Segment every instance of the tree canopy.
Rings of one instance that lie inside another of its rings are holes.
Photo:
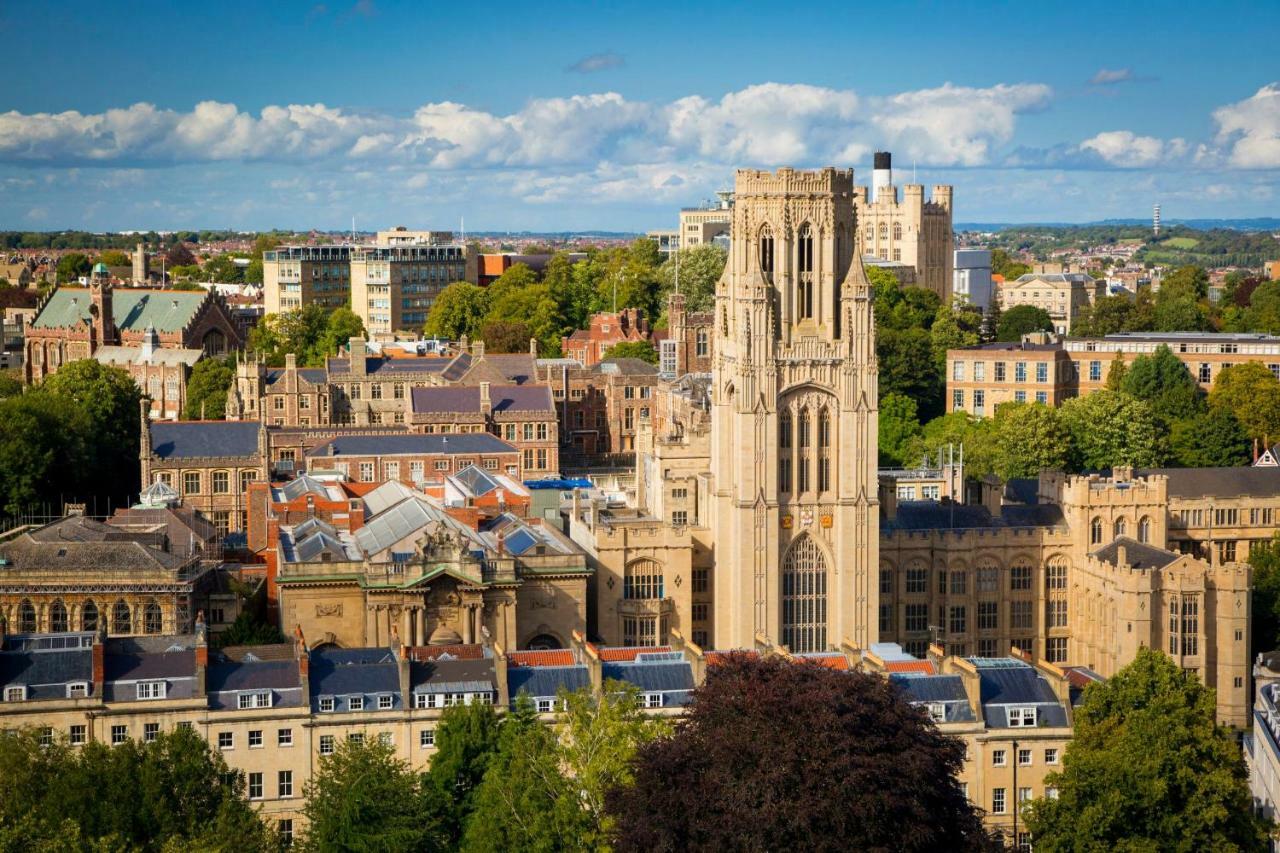
[[[1122,392],[1103,390],[1068,400],[1059,410],[1062,423],[1071,437],[1075,470],[1096,471],[1120,465],[1131,465],[1137,467],[1153,467],[1160,464],[1162,457],[1161,439],[1154,416],[1146,403]]]
[[[626,341],[615,344],[605,353],[604,359],[629,358],[637,358],[655,366],[658,362],[658,354],[652,343],[647,341]]]
[[[98,741],[71,748],[64,740],[42,743],[40,731],[32,728],[0,739],[0,778],[5,779],[6,793],[0,800],[0,850],[129,850],[149,853],[172,850],[232,850],[258,853],[276,849],[275,840],[246,799],[244,774],[229,770],[224,760],[194,731],[179,728],[171,733],[161,733],[150,743],[130,741],[110,747]]]
[[[361,318],[348,308],[341,307],[329,312],[317,305],[311,304],[297,310],[265,316],[250,332],[249,346],[271,366],[283,366],[286,354],[292,353],[297,356],[299,366],[320,367],[353,337],[364,337],[365,332]]]
[[[1053,332],[1054,328],[1053,322],[1047,311],[1042,308],[1030,305],[1016,305],[1000,314],[997,324],[996,340],[1006,342],[1020,342],[1023,336],[1032,332],[1043,331]]]
[[[1215,694],[1160,651],[1141,647],[1134,661],[1107,680],[1090,686],[1075,713],[1073,738],[1065,752],[1062,772],[1049,775],[1045,784],[1058,790],[1057,798],[1034,801],[1028,809],[1027,824],[1038,851],[1125,850],[1266,850],[1265,823],[1254,814],[1241,750],[1229,731],[1215,723]]]
[[[1186,366],[1171,350],[1167,345],[1161,344],[1151,356],[1139,355],[1124,372],[1119,390],[1147,403],[1155,416],[1167,424],[1175,420],[1196,415],[1204,408],[1204,394]]]
[[[1225,409],[1233,414],[1250,438],[1270,442],[1280,437],[1280,383],[1267,367],[1257,362],[1246,362],[1221,370],[1209,394],[1209,402],[1212,407]]]
[[[488,311],[488,295],[486,290],[466,282],[456,282],[444,288],[437,296],[432,304],[423,332],[425,336],[451,341],[460,340],[463,335],[473,339],[479,337],[480,325]]]
[[[908,705],[892,683],[872,675],[834,671],[809,663],[733,654],[713,668],[672,735],[640,747],[634,763],[635,784],[616,787],[609,800],[616,817],[616,851],[761,850],[845,851],[850,849],[918,851],[986,849],[989,840],[957,779],[964,757],[963,743],[940,734],[923,712]]]
[[[219,420],[224,417],[229,392],[235,380],[235,369],[227,359],[206,358],[196,363],[188,377],[185,409],[183,415],[187,419],[204,419]]]

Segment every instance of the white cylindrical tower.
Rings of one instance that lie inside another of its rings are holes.
[[[891,156],[890,152],[875,152],[874,156],[871,201],[879,201],[883,192],[892,192],[892,179]]]

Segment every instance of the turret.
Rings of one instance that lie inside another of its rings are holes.
[[[139,402],[140,414],[140,433],[139,456],[141,475],[141,483],[144,488],[151,483],[151,440],[149,420],[150,416],[150,402],[148,398],[142,397]]]

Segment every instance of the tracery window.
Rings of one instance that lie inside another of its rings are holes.
[[[55,600],[50,607],[50,623],[49,630],[54,633],[62,633],[69,631],[69,622],[67,609],[61,600]]]
[[[827,648],[826,627],[827,603],[827,568],[824,555],[812,537],[806,535],[795,541],[787,553],[782,568],[782,643],[793,653],[822,651]]]
[[[664,579],[662,567],[657,561],[646,559],[634,560],[626,566],[624,572],[624,598],[630,600],[655,600],[664,598]]]
[[[163,615],[160,606],[153,600],[148,602],[144,609],[143,620],[143,632],[147,634],[158,634],[162,632],[163,628]]]
[[[96,603],[91,599],[86,601],[81,610],[81,630],[86,631],[97,631],[99,626],[99,612]]]
[[[799,278],[797,284],[797,311],[799,319],[811,319],[814,315],[813,250],[813,238],[811,226],[806,222],[799,231],[798,251],[799,255]]]
[[[774,241],[771,230],[768,225],[765,225],[760,232],[759,245],[759,260],[761,271],[767,275],[771,275],[774,270]]]
[[[132,623],[130,609],[127,603],[123,600],[119,600],[113,605],[112,612],[111,630],[114,635],[123,635],[132,633]]]

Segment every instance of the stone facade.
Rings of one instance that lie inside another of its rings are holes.
[[[858,225],[859,254],[889,262],[899,262],[915,268],[915,283],[938,294],[944,301],[950,297],[953,282],[954,242],[952,223],[953,187],[935,184],[930,200],[925,199],[923,185],[905,184],[901,199],[892,181],[892,172],[888,169],[887,154],[880,153],[876,158],[884,157],[888,177],[883,183],[879,181],[870,194],[865,186],[855,187],[854,194]]]
[[[1008,402],[1038,403],[1055,407],[1077,394],[1078,385],[1075,365],[1058,344],[1045,342],[1024,341],[1017,343],[991,343],[975,347],[947,350],[947,410],[966,412],[977,417],[993,416],[998,405]]]
[[[1075,320],[1100,297],[1106,294],[1106,280],[1096,280],[1084,273],[1029,273],[1011,281],[1001,281],[998,293],[1001,309],[1006,311],[1016,306],[1027,305],[1045,310],[1054,323],[1054,331],[1060,335],[1068,334]]]

